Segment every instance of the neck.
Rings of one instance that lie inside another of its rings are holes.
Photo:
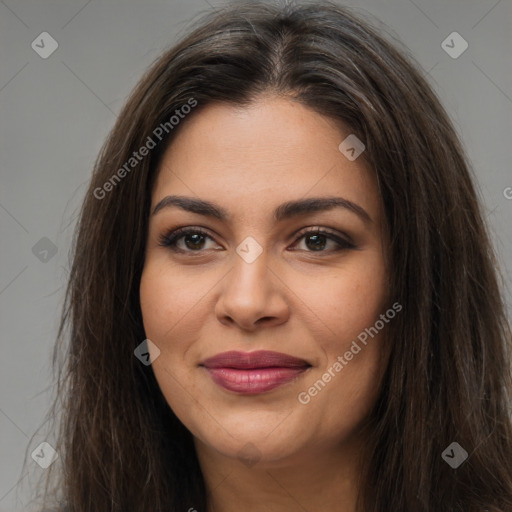
[[[345,512],[356,512],[356,501],[359,485],[358,481],[360,466],[358,462],[362,444],[358,441],[352,440],[336,447],[331,446],[306,448],[300,453],[276,460],[264,453],[257,462],[243,462],[238,459],[225,456],[196,439],[195,443],[199,461],[206,483],[208,498],[208,512],[233,512],[241,510],[245,512],[261,512],[263,504],[274,512],[287,512],[291,510],[337,510]]]

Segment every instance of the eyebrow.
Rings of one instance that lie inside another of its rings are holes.
[[[316,198],[312,198],[289,201],[278,206],[274,211],[274,221],[279,222],[297,216],[312,213],[330,210],[337,207],[346,209],[360,217],[366,223],[372,223],[373,221],[368,213],[359,205],[347,199],[339,197],[320,197]],[[224,222],[231,220],[231,215],[223,208],[211,202],[193,197],[169,195],[163,198],[153,209],[152,215],[155,215],[163,209],[171,207],[177,207],[189,212],[217,219]]]

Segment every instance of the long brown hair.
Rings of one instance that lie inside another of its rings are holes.
[[[214,100],[246,107],[264,92],[289,97],[323,115],[341,121],[367,145],[364,155],[377,175],[386,216],[391,259],[390,294],[403,304],[403,312],[389,325],[390,355],[379,398],[368,420],[371,430],[361,482],[359,510],[367,512],[512,511],[511,336],[498,280],[496,262],[464,152],[448,116],[412,58],[365,19],[330,1],[281,6],[253,2],[232,4],[202,17],[192,31],[153,64],[130,96],[98,158],[82,208],[73,245],[73,260],[55,351],[57,397],[50,418],[60,417],[57,448],[60,458],[46,473],[47,505],[53,496],[71,512],[121,512],[207,510],[207,494],[191,437],[165,401],[150,366],[144,366],[134,355],[134,350],[145,338],[139,301],[139,283],[143,266],[151,190],[163,151],[188,119]],[[455,469],[443,460],[442,453],[455,441],[468,452],[468,459]],[[135,164],[130,159],[151,137],[156,146]],[[198,102],[175,126],[169,122],[176,110]],[[163,126],[162,137],[157,139],[154,129]]]

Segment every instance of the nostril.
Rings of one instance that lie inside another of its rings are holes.
[[[273,317],[267,316],[268,317],[264,317],[256,321],[256,324],[266,323],[267,322],[272,321]]]

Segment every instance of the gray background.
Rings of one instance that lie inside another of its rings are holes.
[[[127,96],[147,66],[168,46],[181,37],[190,19],[220,3],[212,0],[113,0],[1,0],[0,5],[0,168],[2,184],[0,195],[1,256],[0,279],[1,343],[0,372],[0,511],[25,510],[33,478],[21,469],[27,449],[27,469],[37,477],[43,470],[29,457],[33,449],[52,435],[36,432],[51,401],[51,355],[69,266],[68,253],[76,217],[97,154]],[[388,26],[393,36],[405,43],[421,65],[455,123],[476,173],[506,284],[510,289],[512,264],[512,188],[509,156],[512,106],[511,38],[512,0],[355,0],[340,2],[376,16]],[[470,44],[467,50],[456,60],[448,55],[440,44],[455,30]],[[43,60],[30,45],[46,30],[60,45],[51,56]],[[55,244],[57,254],[40,252]],[[509,289],[506,295],[510,309],[511,297]]]

